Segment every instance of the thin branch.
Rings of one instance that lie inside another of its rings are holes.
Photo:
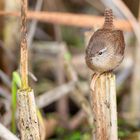
[[[82,109],[86,114],[88,122],[92,127],[93,121],[93,115],[91,107],[88,101],[82,93],[81,94],[82,90],[81,92],[77,89],[78,90],[70,94],[71,99],[76,103],[76,105],[80,107],[81,109],[82,107]]]
[[[68,126],[69,124],[69,129],[72,130],[73,130],[79,127],[86,118],[86,113],[82,110],[81,110],[70,120]]]
[[[73,26],[86,28],[98,27],[98,26],[101,27],[103,25],[104,17],[98,16],[94,16],[82,14],[76,14],[56,12],[40,12],[28,11],[27,19],[35,19],[42,22],[46,22],[54,24],[58,24],[62,25]],[[114,20],[114,23],[115,27],[121,29],[125,31],[132,31],[131,25],[127,20],[117,19],[118,20]],[[0,11],[0,16],[19,16],[19,13],[15,12],[8,12]]]
[[[8,76],[1,70],[0,71],[0,77],[3,82],[3,84],[4,82],[6,86],[7,85],[10,89],[11,87],[11,82]]]
[[[19,140],[17,137],[6,128],[1,124],[0,125],[0,138],[4,139],[5,140]]]
[[[75,86],[75,82],[72,81],[66,84],[64,84],[56,88],[41,95],[36,98],[37,106],[40,108],[44,107],[50,104],[55,101],[56,101],[62,97],[63,96],[69,93],[73,90],[74,90]]]
[[[6,99],[9,101],[7,102],[11,101],[11,95],[9,91],[1,87],[0,88],[0,96],[2,96]]]

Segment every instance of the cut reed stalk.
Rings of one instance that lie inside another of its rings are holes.
[[[94,116],[94,123],[96,128],[94,132],[93,133],[93,140],[117,140],[117,118],[116,99],[116,90],[115,79],[115,75],[111,73],[105,73],[100,75],[96,82],[94,81],[95,79],[93,78],[91,82],[90,89],[91,87],[91,98]]]
[[[19,124],[20,128],[21,140],[40,140],[40,135],[38,121],[35,102],[34,95],[34,93],[32,89],[29,88],[25,90],[20,89],[18,92],[18,99],[19,115]]]

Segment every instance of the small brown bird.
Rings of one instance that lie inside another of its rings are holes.
[[[87,66],[96,73],[102,74],[101,73],[110,71],[115,69],[122,61],[124,57],[124,54],[125,46],[123,32],[120,30],[115,29],[113,23],[113,14],[111,9],[106,9],[105,12],[105,21],[103,27],[95,32],[94,33],[91,37],[88,45],[86,49],[86,58],[85,56]]]

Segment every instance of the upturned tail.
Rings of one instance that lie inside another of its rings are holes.
[[[104,15],[105,17],[105,19],[103,27],[105,29],[113,29],[114,25],[113,24],[113,14],[112,9],[105,9]]]

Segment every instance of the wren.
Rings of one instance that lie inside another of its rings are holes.
[[[89,43],[86,49],[86,56],[85,58],[87,66],[96,73],[102,73],[114,70],[122,61],[124,57],[124,54],[125,46],[123,32],[120,30],[114,28],[113,21],[113,13],[111,9],[106,9],[104,15],[105,15],[105,19],[104,24],[102,28],[97,30],[91,37],[89,41]]]

